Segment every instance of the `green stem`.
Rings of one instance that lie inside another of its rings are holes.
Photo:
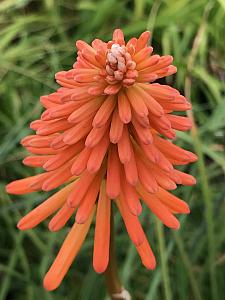
[[[216,253],[214,227],[213,204],[211,190],[209,186],[209,183],[204,159],[204,155],[202,151],[200,138],[198,134],[197,128],[194,123],[192,131],[193,140],[194,144],[195,151],[198,156],[198,166],[200,177],[201,188],[203,196],[203,199],[205,207],[205,216],[207,227],[208,251],[209,255],[208,259],[211,287],[211,291],[212,299],[218,299],[218,295],[216,275],[215,267]]]
[[[163,227],[161,223],[157,218],[156,220],[156,226],[158,238],[160,252],[161,266],[163,282],[165,296],[165,300],[170,300],[172,299],[172,295],[170,285],[169,273],[168,268],[167,260],[165,243],[164,232]]]
[[[144,13],[145,1],[141,0],[135,0],[134,2],[135,6],[134,13],[134,19],[137,20],[141,19],[142,18]]]
[[[176,241],[176,244],[178,249],[180,253],[181,258],[186,269],[187,273],[187,275],[189,276],[190,284],[191,288],[192,286],[193,296],[194,294],[194,299],[198,300],[202,300],[202,297],[199,289],[198,282],[192,268],[192,266],[190,262],[187,254],[185,250],[184,245],[179,232],[174,232],[173,234]]]
[[[215,267],[216,249],[215,242],[214,223],[212,195],[209,183],[206,165],[205,166],[205,161],[204,154],[202,150],[202,145],[201,138],[199,134],[198,129],[193,112],[189,110],[188,116],[191,120],[193,125],[191,130],[195,151],[198,156],[198,166],[200,177],[200,181],[203,198],[205,206],[205,216],[207,227],[208,251],[208,261],[210,277],[211,291],[211,296],[214,300],[218,299],[218,293],[216,273]],[[197,33],[195,37],[190,55],[188,60],[187,67],[187,74],[185,82],[185,96],[191,103],[191,94],[192,80],[191,73],[198,53],[202,38],[207,26],[207,20],[209,13],[213,7],[213,1],[209,1],[205,8],[201,22]]]

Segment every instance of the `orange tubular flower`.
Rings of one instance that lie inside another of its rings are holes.
[[[61,86],[57,91],[40,99],[45,110],[40,119],[31,123],[31,127],[37,134],[25,137],[21,143],[32,155],[24,159],[23,163],[28,166],[44,168],[44,173],[12,182],[7,185],[7,192],[19,195],[41,190],[50,191],[64,184],[65,186],[21,219],[17,227],[22,230],[33,228],[54,213],[48,227],[52,231],[58,231],[65,225],[72,215],[76,214],[74,224],[65,240],[59,253],[44,280],[44,285],[47,290],[52,290],[58,287],[83,243],[93,218],[96,213],[93,259],[93,265],[96,272],[105,272],[109,257],[111,199],[115,202],[121,214],[128,233],[136,248],[145,267],[152,270],[155,266],[155,259],[138,218],[142,210],[141,201],[145,202],[152,212],[167,226],[174,229],[179,229],[179,222],[175,215],[189,213],[189,205],[168,191],[176,189],[177,184],[194,185],[196,180],[191,176],[175,169],[175,165],[184,165],[197,160],[196,155],[173,144],[167,139],[174,139],[176,135],[175,130],[185,131],[192,127],[189,118],[170,114],[173,112],[189,110],[192,106],[177,90],[169,86],[153,82],[158,79],[176,73],[176,68],[172,64],[173,59],[170,55],[162,56],[152,54],[153,48],[148,46],[149,32],[142,33],[138,39],[132,38],[125,44],[123,32],[117,28],[113,34],[113,39],[107,43],[95,38],[91,46],[80,40],[76,42],[78,56],[72,70],[56,73],[56,80]]]

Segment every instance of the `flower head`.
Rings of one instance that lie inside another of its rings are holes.
[[[25,137],[21,143],[33,155],[26,157],[23,161],[25,165],[43,168],[43,173],[10,183],[7,187],[8,192],[14,194],[25,194],[40,190],[50,191],[62,185],[62,188],[20,220],[17,227],[22,230],[32,228],[55,213],[49,223],[49,230],[54,231],[60,230],[75,213],[75,222],[64,242],[60,251],[44,280],[44,286],[49,290],[55,289],[62,280],[83,243],[94,215],[96,215],[93,261],[95,272],[105,272],[109,258],[110,224],[111,201],[115,201],[124,221],[127,231],[137,250],[144,265],[151,270],[155,267],[155,259],[138,218],[142,210],[141,201],[145,202],[152,212],[167,226],[174,229],[179,229],[179,222],[175,215],[179,213],[189,213],[189,208],[186,203],[168,191],[176,189],[177,184],[190,185],[195,184],[195,179],[191,176],[175,169],[174,166],[187,164],[196,160],[196,155],[173,144],[169,139],[174,139],[176,135],[175,130],[185,131],[191,128],[191,123],[187,117],[171,114],[177,111],[184,111],[191,108],[190,103],[175,89],[169,86],[153,82],[159,78],[171,75],[177,71],[172,64],[173,57],[152,54],[153,48],[148,46],[149,32],[143,32],[138,39],[132,37],[126,44],[122,31],[116,28],[112,41],[106,43],[98,39],[93,40],[92,47],[83,41],[77,41],[78,57],[71,70],[56,73],[56,81],[62,86],[55,92],[46,96],[42,96],[40,100],[45,109],[40,119],[31,123],[31,127],[37,134]]]

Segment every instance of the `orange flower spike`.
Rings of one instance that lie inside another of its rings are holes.
[[[111,42],[106,42],[96,39],[90,45],[80,40],[76,42],[77,50],[77,59],[70,70],[58,72],[55,76],[57,82],[61,87],[55,92],[41,97],[40,101],[45,110],[40,119],[32,122],[30,128],[37,132],[22,139],[21,144],[32,154],[23,160],[25,165],[43,168],[43,173],[9,183],[6,188],[8,193],[19,195],[39,191],[48,191],[66,185],[25,216],[18,224],[19,229],[24,230],[34,227],[55,213],[49,223],[49,230],[54,231],[60,230],[76,212],[75,222],[62,247],[55,261],[44,279],[45,289],[52,290],[57,288],[77,254],[85,238],[97,206],[93,261],[95,272],[105,272],[109,258],[111,200],[114,199],[122,216],[127,231],[147,269],[154,269],[156,262],[138,218],[142,211],[140,199],[144,201],[152,212],[166,225],[174,229],[179,229],[179,222],[174,215],[179,213],[186,214],[190,211],[187,203],[166,191],[175,189],[177,184],[192,185],[196,183],[195,177],[175,169],[175,165],[184,165],[198,160],[196,155],[177,146],[167,139],[173,139],[177,136],[175,130],[185,131],[191,128],[190,119],[172,113],[191,109],[190,103],[175,88],[153,82],[158,79],[176,73],[176,67],[172,65],[173,59],[170,55],[161,56],[153,53],[153,48],[147,45],[151,35],[147,30],[137,38],[133,37],[126,44],[123,33],[120,29],[115,29]]]

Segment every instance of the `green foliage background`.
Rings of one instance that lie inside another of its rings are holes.
[[[198,179],[198,185],[194,187],[179,187],[176,193],[191,205],[191,215],[178,217],[183,225],[177,233],[163,228],[146,209],[141,219],[158,261],[157,270],[150,272],[143,268],[133,246],[129,241],[119,215],[116,213],[116,239],[118,262],[122,282],[129,290],[135,299],[157,300],[170,299],[189,300],[224,299],[225,247],[225,207],[224,203],[225,191],[224,179],[225,161],[224,152],[225,130],[225,102],[224,97],[225,57],[225,0],[168,0],[100,0],[96,1],[48,0],[1,0],[0,5],[0,138],[0,193],[1,197],[0,224],[1,243],[0,248],[0,300],[28,300],[37,299],[50,300],[71,299],[88,300],[106,299],[103,276],[95,274],[92,268],[93,227],[79,255],[60,288],[52,293],[47,293],[42,287],[42,279],[68,231],[68,227],[57,233],[49,233],[46,223],[33,230],[20,233],[15,226],[19,218],[45,198],[44,192],[18,197],[6,195],[4,188],[5,184],[14,179],[30,175],[37,171],[22,165],[21,160],[27,154],[19,144],[20,139],[30,133],[28,123],[40,115],[41,109],[38,100],[41,95],[51,93],[57,86],[54,81],[54,73],[60,70],[69,69],[76,57],[74,42],[81,38],[89,42],[96,37],[108,40],[114,28],[121,27],[128,38],[147,29],[153,32],[152,41],[155,51],[160,54],[170,54],[174,56],[174,63],[178,68],[178,74],[168,79],[168,83],[178,88],[191,99],[196,127],[191,133],[179,133],[177,143],[187,149],[195,151],[199,156],[199,162],[185,168]]]

